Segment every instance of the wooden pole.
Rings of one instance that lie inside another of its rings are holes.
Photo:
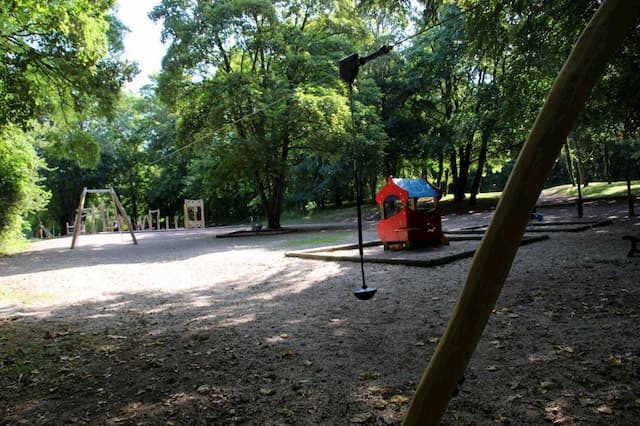
[[[87,189],[88,188],[84,187],[80,199],[79,206],[76,212],[76,214],[72,239],[71,245],[70,249],[74,249],[76,244],[77,238],[79,234],[81,226],[81,222],[82,214],[84,207],[85,198],[87,193]]]
[[[522,150],[504,191],[492,221],[475,255],[464,287],[446,331],[421,379],[404,421],[404,425],[438,425],[458,381],[464,373],[502,289],[534,206],[549,173],[592,88],[605,68],[611,55],[618,50],[627,31],[636,21],[640,8],[640,1],[607,0],[599,8],[581,35],[559,74]]]
[[[629,175],[627,175],[627,191],[628,207],[629,217],[634,217],[635,215],[634,205],[635,197],[632,193],[631,190],[631,183]]]
[[[132,239],[134,244],[137,244],[137,240],[135,236],[134,230],[130,219],[123,207],[114,189],[111,189],[111,193],[113,201],[121,215],[125,220],[129,229]]]
[[[579,174],[578,176],[577,183],[578,197],[576,201],[577,203],[577,210],[578,218],[582,218],[583,216],[583,203],[581,187],[581,178]]]

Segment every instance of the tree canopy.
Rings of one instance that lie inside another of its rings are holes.
[[[120,89],[136,68],[119,57],[124,28],[112,15],[114,1],[63,1],[54,3],[20,0],[0,5],[0,55],[0,121],[6,158],[19,154],[8,140],[21,133],[44,168],[32,172],[29,185],[51,193],[51,202],[41,216],[60,227],[72,217],[76,195],[86,185],[115,186],[134,218],[155,207],[173,215],[180,214],[183,198],[205,198],[208,224],[259,217],[270,227],[280,227],[282,211],[338,206],[354,201],[353,158],[359,160],[370,200],[386,175],[425,176],[460,202],[474,203],[478,192],[501,189],[551,83],[579,33],[600,3],[596,0],[572,1],[469,0],[412,2],[276,0],[160,1],[149,16],[163,24],[162,38],[169,44],[159,76],[141,95],[122,96]],[[640,106],[634,94],[640,63],[635,47],[639,32],[634,30],[606,70],[553,169],[550,183],[621,179],[638,176],[637,144]],[[368,55],[383,45],[394,45],[392,52],[362,66],[354,87],[354,123],[350,115],[347,85],[339,79],[338,60],[350,54]]]
[[[63,145],[69,156],[95,163],[98,155],[85,155],[97,149],[91,138],[83,133],[80,125],[86,114],[105,114],[109,113],[122,85],[136,70],[135,66],[118,59],[117,49],[123,47],[120,38],[123,29],[110,14],[115,1],[70,1],[14,0],[0,4],[0,125],[0,149],[3,159],[0,163],[3,190],[0,195],[4,218],[0,224],[0,238],[20,231],[20,219],[38,207],[46,205],[47,198],[39,174],[38,166],[44,166],[36,151],[43,142],[24,132],[44,124],[67,129],[65,137],[58,138],[59,148]]]

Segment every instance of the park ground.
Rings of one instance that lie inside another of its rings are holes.
[[[379,289],[375,298],[365,303],[354,298],[351,292],[360,285],[357,263],[327,262],[283,257],[286,251],[355,242],[355,229],[349,228],[302,233],[221,239],[214,236],[237,228],[138,233],[139,245],[133,245],[126,233],[80,236],[77,249],[69,250],[69,237],[32,243],[28,251],[0,259],[0,424],[239,424],[262,425],[297,424],[399,424],[420,378],[445,328],[465,280],[470,258],[432,268],[366,264],[368,284]],[[622,235],[640,235],[640,220],[628,218],[624,201],[602,201],[585,204],[585,219],[611,220],[613,224],[578,232],[553,232],[547,240],[522,247],[456,397],[451,400],[443,424],[637,424],[640,413],[640,258],[626,257],[629,247]],[[443,228],[450,230],[488,223],[492,212],[446,215]],[[575,221],[575,208],[566,206],[539,209],[547,221]],[[374,222],[366,223],[365,241],[375,239]]]

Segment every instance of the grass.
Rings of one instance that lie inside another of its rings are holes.
[[[23,251],[28,247],[29,243],[27,240],[19,239],[21,240],[14,240],[4,239],[0,241],[0,256],[6,256],[14,254]]]
[[[625,181],[620,181],[609,184],[606,182],[590,182],[587,187],[582,187],[582,196],[585,198],[602,198],[625,197],[627,194],[627,186]],[[557,186],[543,190],[543,195],[552,196],[566,197],[570,198],[578,196],[577,186],[568,184]],[[631,192],[637,194],[640,190],[640,180],[631,181]]]
[[[290,225],[305,223],[324,222],[333,222],[352,219],[356,218],[356,209],[354,205],[340,208],[330,207],[321,210],[317,208],[305,213],[297,212],[286,212],[282,218],[283,223]],[[480,211],[495,208],[501,196],[501,192],[486,192],[478,194],[476,206],[470,207],[468,203],[469,193],[463,203],[453,203],[453,195],[447,194],[441,201],[445,214],[463,214],[472,211]],[[627,193],[626,181],[620,181],[610,184],[603,182],[592,182],[586,187],[582,187],[582,194],[584,198],[606,198],[625,197]],[[541,197],[553,197],[569,199],[577,198],[577,187],[566,184],[543,189]],[[368,204],[363,206],[363,217],[370,220],[377,220],[379,215],[378,207]],[[640,180],[631,181],[631,192],[640,197]]]
[[[280,247],[285,248],[292,249],[305,247],[319,245],[332,245],[344,241],[346,237],[350,235],[348,232],[339,232],[337,233],[326,234],[320,235],[312,236],[305,238],[289,240],[282,243]]]

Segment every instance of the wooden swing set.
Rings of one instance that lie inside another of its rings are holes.
[[[82,215],[84,210],[84,205],[87,194],[110,194],[116,210],[116,220],[118,223],[118,229],[122,230],[119,217],[121,217],[125,220],[132,238],[133,244],[137,244],[137,240],[135,236],[131,221],[120,201],[114,189],[113,188],[103,189],[88,189],[85,187],[81,193],[80,202],[76,214],[73,229],[73,233],[71,245],[71,249],[75,249],[76,242],[81,230]]]

